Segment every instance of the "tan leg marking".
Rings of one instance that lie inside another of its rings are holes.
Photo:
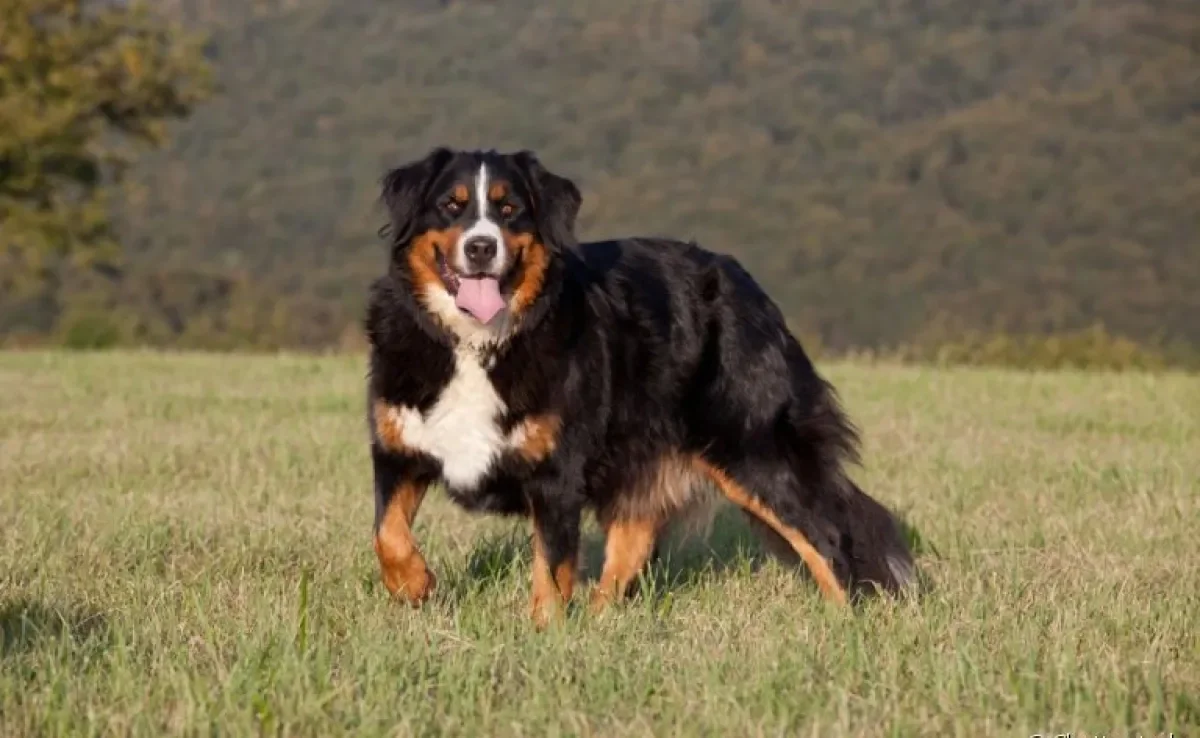
[[[604,564],[600,579],[592,593],[591,608],[593,612],[601,612],[609,605],[625,596],[629,586],[641,571],[652,553],[659,526],[654,520],[648,519],[614,521],[607,526]]]
[[[800,531],[783,523],[774,512],[732,479],[722,470],[697,457],[696,463],[710,478],[718,488],[728,499],[759,519],[788,542],[809,568],[817,584],[827,599],[843,605],[847,602],[847,595],[828,562]]]
[[[791,567],[800,566],[803,562],[796,551],[789,542],[768,525],[752,514],[745,512],[745,519],[755,533],[768,554],[779,560],[781,564]]]
[[[562,419],[557,415],[545,414],[526,418],[519,427],[520,441],[516,450],[519,455],[530,463],[536,463],[545,459],[552,454],[556,447]]]
[[[379,562],[383,581],[390,593],[415,605],[425,600],[435,588],[436,580],[418,549],[412,535],[412,524],[426,491],[426,485],[403,481],[398,487],[389,502],[375,537],[374,546]]]
[[[565,605],[572,595],[574,583],[576,562],[574,556],[551,568],[545,546],[535,520],[533,528],[533,561],[531,617],[538,628],[544,628],[553,620],[561,618],[565,610]]]

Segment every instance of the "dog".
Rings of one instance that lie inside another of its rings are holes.
[[[707,486],[746,512],[774,550],[787,550],[806,565],[825,598],[842,605],[861,592],[900,592],[914,579],[914,561],[896,517],[848,478],[846,465],[857,460],[858,436],[839,404],[834,388],[818,374],[774,303],[735,259],[683,241],[640,237],[579,244],[574,229],[582,198],[573,181],[548,171],[533,152],[438,150],[389,172],[381,182],[390,252],[386,274],[371,284],[365,323],[369,346],[367,409],[375,498],[374,544],[383,582],[392,595],[415,604],[428,598],[437,583],[413,537],[413,521],[429,486],[438,482],[456,503],[471,511],[527,516],[532,522],[533,556],[531,616],[539,627],[560,616],[574,589],[582,514],[593,512],[606,536],[603,568],[590,600],[596,612],[623,597],[646,563],[665,527],[688,513]]]

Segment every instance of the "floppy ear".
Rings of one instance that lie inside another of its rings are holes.
[[[582,201],[580,192],[571,180],[549,172],[531,151],[520,151],[515,156],[516,162],[527,179],[534,196],[534,216],[542,239],[550,248],[564,249],[576,245],[575,223]]]
[[[394,247],[402,245],[410,239],[413,220],[431,182],[441,171],[454,155],[449,148],[439,147],[430,152],[425,158],[392,170],[383,177],[381,198],[388,211],[390,224],[380,231],[389,237]]]

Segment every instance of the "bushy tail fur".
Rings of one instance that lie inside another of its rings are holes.
[[[816,393],[816,401],[808,407],[793,407],[790,463],[798,482],[799,507],[809,519],[805,527],[818,533],[813,545],[832,562],[835,573],[850,593],[868,593],[876,586],[895,594],[913,582],[915,575],[914,560],[900,522],[892,512],[865,492],[849,478],[845,466],[858,460],[858,434],[842,410],[832,386],[822,381],[823,391]]]
[[[869,591],[870,585],[877,585],[890,593],[897,593],[913,582],[915,574],[914,560],[900,523],[886,507],[868,495],[850,480],[845,480],[840,493],[845,499],[845,506],[822,505],[816,513],[829,521],[840,533],[839,547],[848,575],[847,588],[853,592]]]

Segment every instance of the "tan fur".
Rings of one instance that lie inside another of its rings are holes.
[[[420,603],[430,595],[436,586],[436,579],[427,566],[413,539],[411,527],[426,491],[426,485],[405,482],[398,487],[391,498],[375,537],[374,546],[381,569],[382,580],[390,593],[415,605]]]
[[[620,492],[606,508],[599,511],[598,517],[605,530],[606,540],[604,564],[599,582],[592,594],[591,606],[594,612],[602,611],[612,602],[623,597],[652,554],[656,540],[668,529],[681,536],[703,536],[708,533],[719,499],[706,475],[697,469],[691,457],[681,454],[667,454],[649,469],[629,488]]]
[[[632,582],[642,570],[653,551],[655,541],[661,525],[661,519],[614,520],[605,530],[606,538],[604,565],[600,579],[592,593],[591,606],[593,612],[600,612],[612,602],[624,596]]]
[[[566,604],[572,596],[577,562],[574,558],[562,562],[552,569],[535,517],[533,523],[533,549],[531,619],[538,628],[544,628],[552,621],[563,616]]]
[[[827,599],[840,604],[847,603],[847,595],[828,562],[800,531],[782,522],[774,512],[748,491],[732,479],[723,470],[698,457],[694,460],[695,467],[709,477],[723,494],[732,502],[767,525],[772,531],[787,541],[809,568],[818,586]]]
[[[416,236],[412,241],[408,250],[408,257],[414,289],[418,298],[428,305],[430,287],[445,289],[445,285],[440,274],[437,261],[438,250],[444,255],[448,255],[463,231],[459,226],[443,230],[431,230]]]
[[[514,436],[519,440],[516,451],[522,458],[531,463],[539,462],[551,455],[557,446],[558,435],[561,428],[561,420],[559,416],[546,414],[526,418],[515,430]]]
[[[621,491],[606,508],[598,513],[603,525],[618,520],[649,520],[664,521],[693,506],[704,497],[697,488],[708,480],[695,466],[689,457],[679,454],[670,454],[663,457],[653,466],[629,489]]]
[[[398,409],[381,400],[375,400],[373,407],[373,417],[376,437],[378,441],[385,449],[395,452],[403,452],[407,449],[403,441],[403,426]]]
[[[519,316],[530,307],[541,293],[545,285],[546,274],[550,263],[550,256],[547,247],[530,233],[516,233],[505,230],[503,234],[505,245],[517,266],[518,271],[509,310],[515,316]]]

